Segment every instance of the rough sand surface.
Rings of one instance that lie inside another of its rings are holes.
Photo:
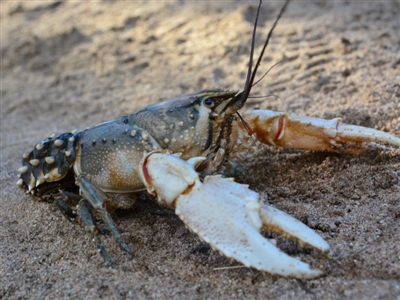
[[[183,299],[223,298],[274,299],[400,299],[400,149],[371,149],[360,155],[320,153],[309,151],[262,148],[254,160],[243,160],[236,177],[261,193],[266,201],[304,222],[324,237],[334,251],[330,260],[309,249],[302,249],[296,243],[274,236],[284,251],[324,270],[325,276],[314,280],[302,281],[274,276],[249,268],[213,269],[240,265],[211,250],[198,251],[185,260],[186,255],[200,242],[175,215],[147,202],[140,203],[135,209],[115,213],[114,219],[124,239],[135,253],[133,258],[122,252],[110,237],[104,237],[104,244],[119,267],[116,271],[106,267],[83,229],[67,221],[53,204],[34,200],[15,186],[22,153],[31,149],[40,140],[50,135],[87,127],[131,112],[141,107],[193,91],[215,87],[241,89],[244,84],[253,22],[257,2],[247,2],[133,1],[125,2],[33,2],[2,1],[1,6],[1,141],[0,260],[0,299],[73,299],[166,298]],[[400,2],[394,1],[294,1],[278,25],[264,58],[260,74],[277,62],[283,60],[253,90],[254,94],[280,96],[249,100],[248,106],[324,118],[342,117],[345,122],[380,129],[400,137]],[[267,2],[263,5],[257,43],[262,43],[283,2]]]

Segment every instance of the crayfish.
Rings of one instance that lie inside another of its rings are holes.
[[[31,152],[23,154],[22,165],[19,169],[20,178],[16,184],[40,198],[50,194],[66,217],[78,219],[92,236],[98,250],[108,265],[115,266],[102,243],[94,215],[99,216],[122,249],[131,254],[131,248],[123,241],[109,213],[110,195],[135,192],[146,189],[162,205],[173,209],[188,228],[215,249],[249,267],[279,275],[301,278],[312,278],[320,275],[321,271],[312,269],[305,263],[284,253],[260,233],[261,229],[277,232],[314,248],[323,253],[329,253],[329,245],[314,231],[289,215],[261,202],[260,195],[232,179],[216,175],[233,152],[243,149],[250,138],[271,146],[340,152],[359,152],[363,145],[370,142],[400,146],[400,139],[388,133],[358,126],[343,124],[340,119],[326,120],[290,115],[286,113],[264,110],[242,111],[253,87],[259,66],[274,29],[289,3],[285,3],[269,32],[257,61],[253,62],[258,14],[261,6],[261,0],[254,27],[246,82],[242,91],[215,89],[204,90],[146,107],[131,114],[108,121],[79,132],[69,132],[40,141]]]

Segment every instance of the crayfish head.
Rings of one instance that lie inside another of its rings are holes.
[[[147,107],[128,116],[128,123],[136,126],[146,131],[149,135],[155,139],[160,148],[169,150],[174,153],[181,152],[184,159],[196,156],[206,156],[219,147],[221,132],[228,133],[232,119],[232,114],[226,114],[230,102],[238,92],[237,91],[217,89],[209,89],[186,95]]]
[[[215,89],[213,90],[205,90],[200,92],[195,96],[199,99],[201,99],[200,103],[203,109],[207,111],[208,117],[212,120],[219,119],[223,120],[229,117],[235,112],[231,112],[232,110],[230,106],[232,101],[235,97],[238,92],[236,91]]]

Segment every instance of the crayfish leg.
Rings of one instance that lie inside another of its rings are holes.
[[[102,245],[101,240],[99,235],[99,231],[94,219],[93,215],[89,206],[86,202],[82,201],[79,205],[80,218],[86,231],[92,236],[94,242],[95,242],[97,250],[101,255],[103,258],[106,264],[113,268],[117,268],[116,267],[114,263],[111,259],[108,253]]]
[[[127,244],[123,241],[121,236],[111,217],[106,208],[106,202],[110,200],[107,195],[99,188],[90,182],[83,174],[78,177],[79,184],[84,198],[91,207],[92,208],[99,213],[102,219],[103,220],[121,249],[128,253],[128,254],[132,254],[132,251]]]
[[[55,202],[57,206],[66,218],[70,221],[76,220],[78,216],[76,210],[71,207],[77,207],[80,201],[82,200],[81,197],[75,194],[71,193],[61,190],[60,192],[60,196],[59,196],[55,198]]]
[[[70,221],[75,220],[79,216],[82,225],[86,231],[91,235],[94,242],[96,246],[97,250],[101,255],[107,265],[113,268],[116,268],[116,266],[110,257],[108,253],[102,245],[100,235],[100,231],[97,225],[89,204],[86,203],[84,199],[79,196],[69,192],[61,191],[61,196],[56,198],[56,203],[59,208],[62,212]],[[71,208],[71,206],[76,207],[76,210]]]

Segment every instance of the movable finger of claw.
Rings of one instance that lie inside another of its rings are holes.
[[[263,228],[268,231],[276,232],[285,236],[288,238],[296,240],[303,246],[304,245],[310,246],[314,248],[323,253],[329,253],[330,249],[328,243],[323,239],[314,231],[304,224],[298,220],[283,212],[273,207],[263,204],[261,205],[260,216],[263,224]]]

